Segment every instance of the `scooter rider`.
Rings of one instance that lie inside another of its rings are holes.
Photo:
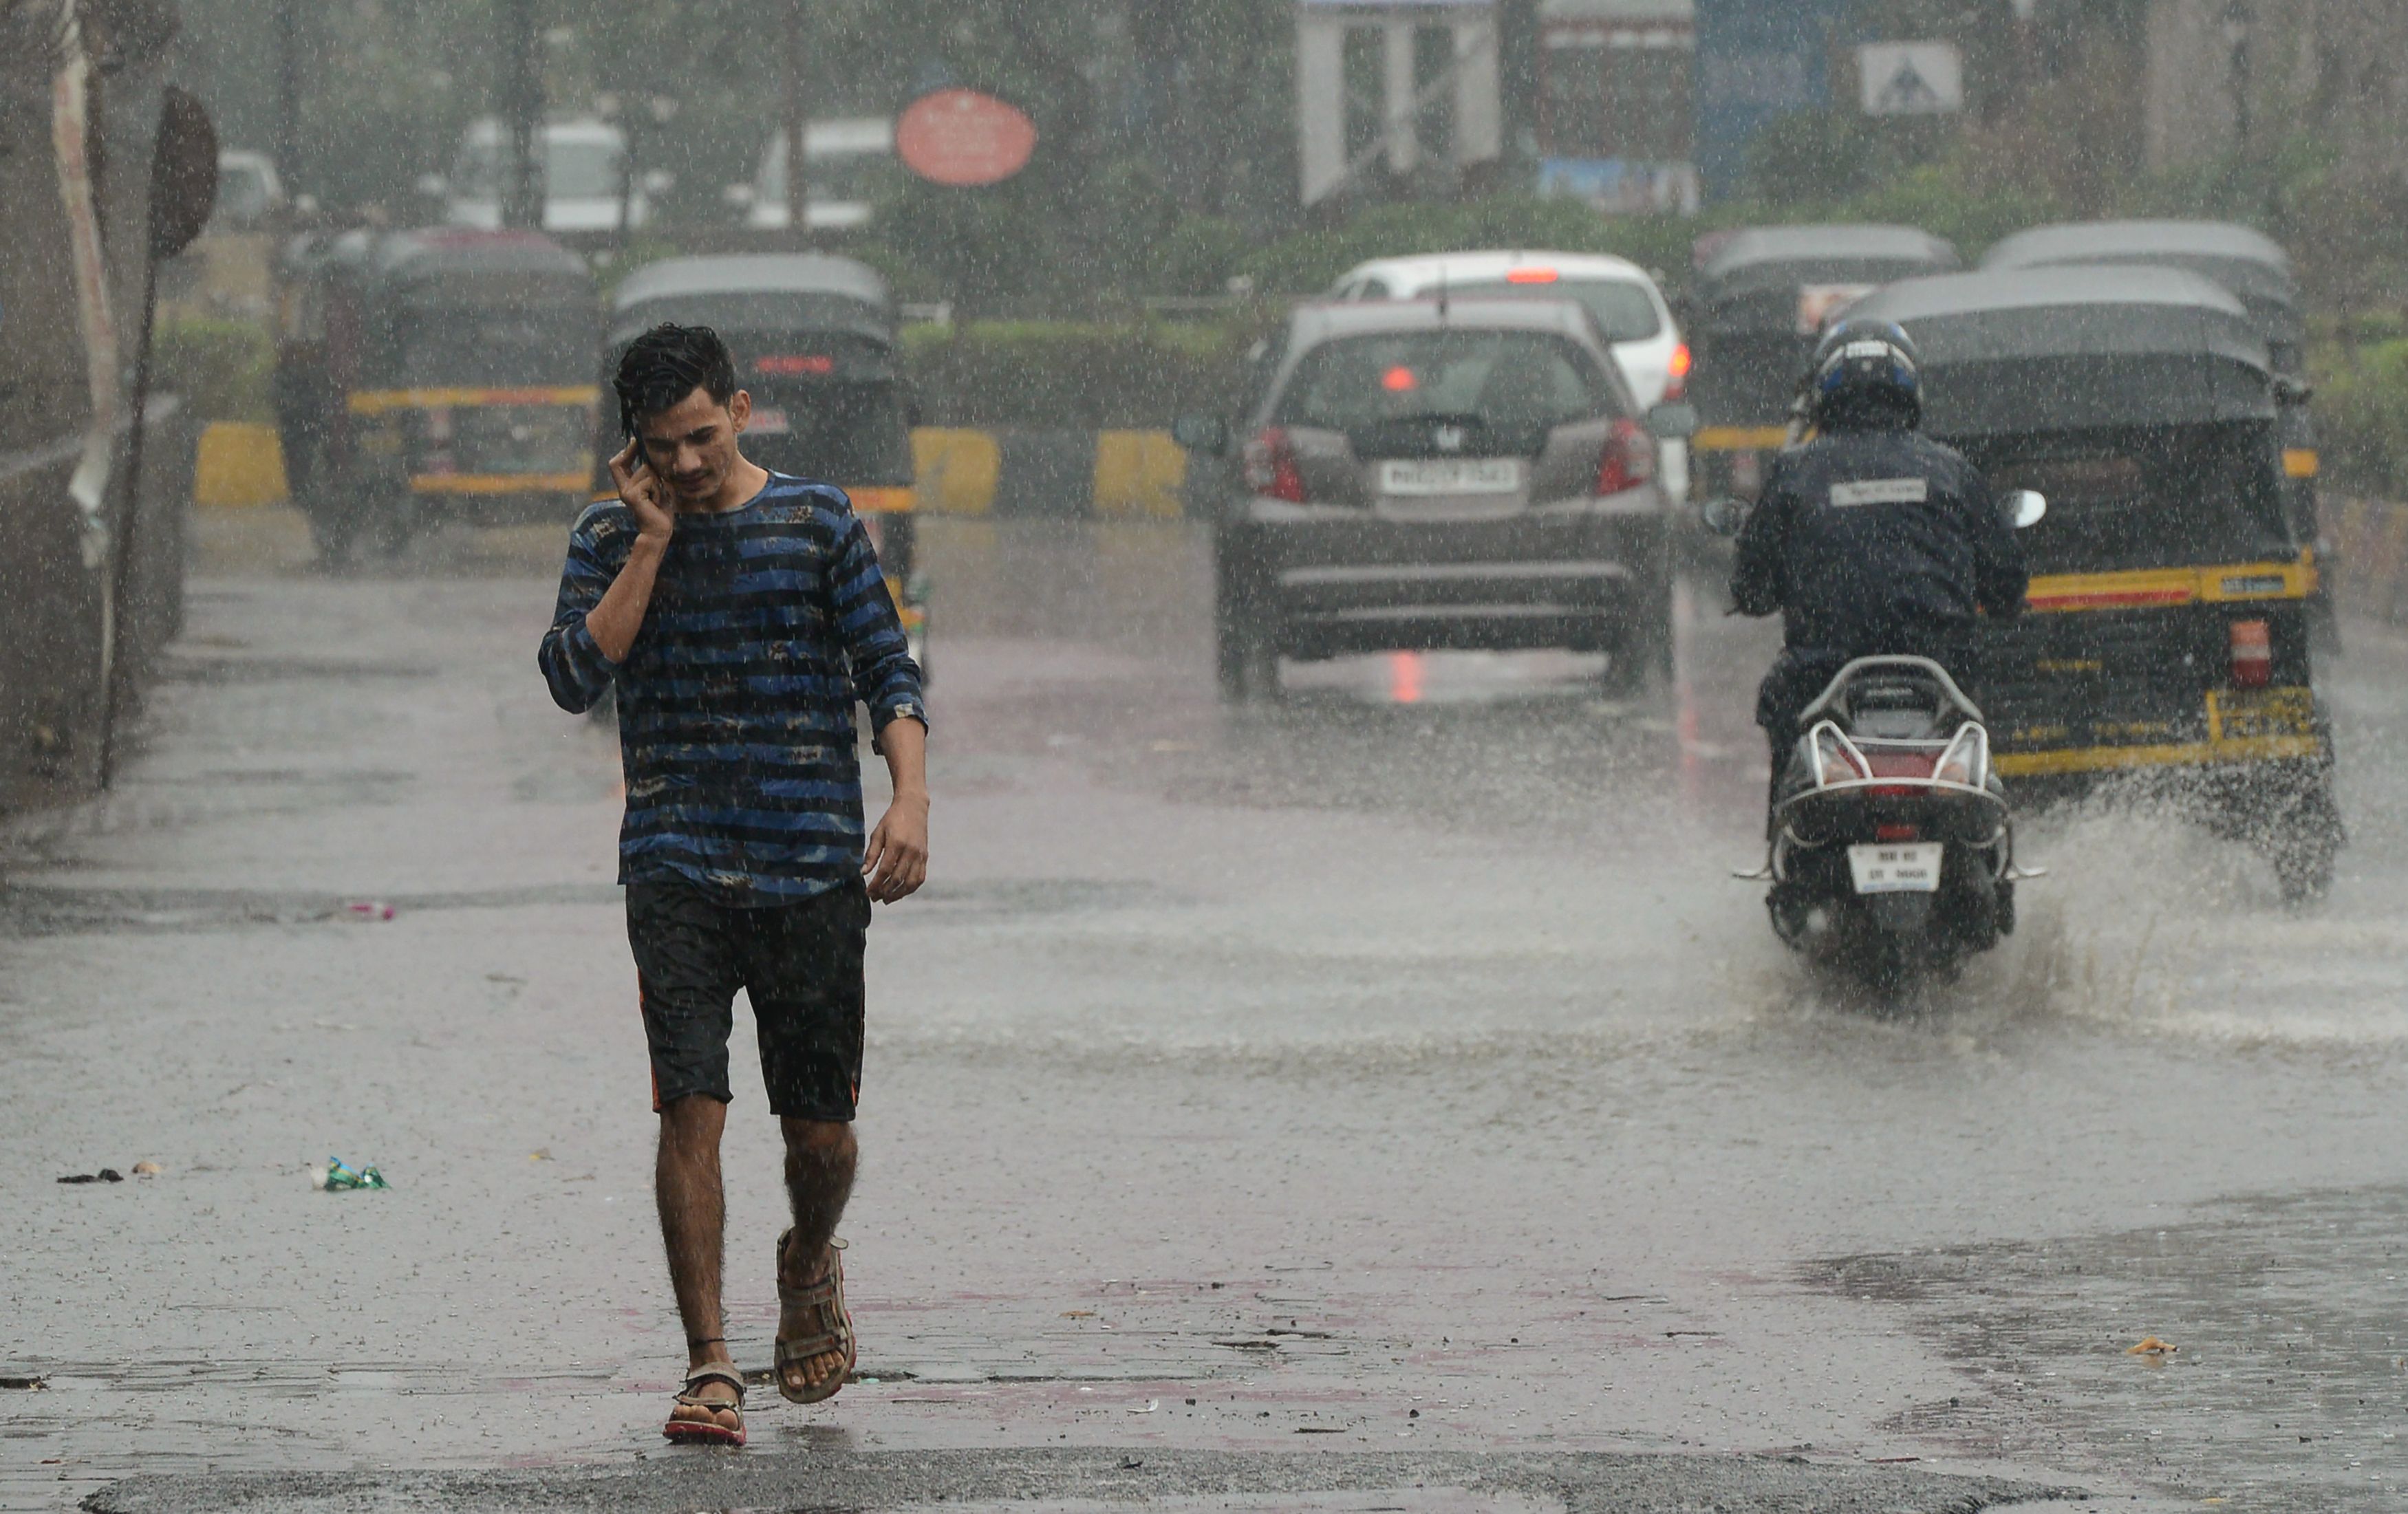
[[[2021,611],[2028,583],[2023,552],[1982,474],[1959,453],[1920,434],[1921,400],[1915,345],[1894,322],[1842,321],[1820,343],[1801,396],[1813,437],[1778,456],[1738,540],[1731,591],[1740,614],[1784,616],[1784,647],[1760,687],[1756,717],[1770,742],[1774,793],[1798,737],[1798,717],[1851,659],[1882,654],[1922,655],[1960,672],[1978,612],[2006,619]]]

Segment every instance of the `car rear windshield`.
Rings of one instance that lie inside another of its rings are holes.
[[[1612,392],[1591,356],[1567,338],[1545,333],[1456,328],[1336,338],[1312,349],[1299,360],[1281,394],[1273,419],[1281,424],[1351,432],[1385,421],[1429,416],[1473,417],[1493,427],[1549,426],[1615,414]]]
[[[1644,286],[1627,279],[1563,279],[1547,282],[1519,282],[1506,279],[1451,282],[1446,286],[1450,294],[1471,296],[1509,295],[1571,299],[1588,308],[1607,341],[1616,343],[1647,340],[1657,336],[1663,327],[1655,299]]]
[[[2173,565],[2225,564],[2286,554],[2292,550],[2274,466],[2274,445],[2269,425],[2254,422],[1992,437],[1961,444],[1996,491],[2034,488],[2048,499],[2048,512],[2039,524],[2020,535],[2034,573],[2092,572]]]

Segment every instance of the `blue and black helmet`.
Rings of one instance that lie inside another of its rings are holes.
[[[1842,320],[1827,332],[1818,345],[1808,378],[1809,406],[1814,424],[1823,429],[1889,425],[1912,428],[1920,423],[1919,354],[1910,336],[1895,322],[1874,320]]]

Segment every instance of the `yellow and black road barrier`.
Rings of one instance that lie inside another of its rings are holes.
[[[1166,431],[1146,429],[1091,430],[922,428],[911,433],[916,478],[908,507],[920,513],[1026,519],[1178,519],[1182,513],[1186,456]],[[203,434],[194,500],[201,506],[232,507],[279,504],[287,498],[286,476],[276,430],[265,424],[216,422]],[[893,511],[906,502],[883,497],[864,507]]]

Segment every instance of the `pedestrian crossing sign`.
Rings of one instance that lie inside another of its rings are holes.
[[[1919,115],[1954,113],[1964,108],[1962,56],[1953,44],[1930,42],[1869,44],[1858,49],[1858,68],[1863,111],[1869,115]]]

